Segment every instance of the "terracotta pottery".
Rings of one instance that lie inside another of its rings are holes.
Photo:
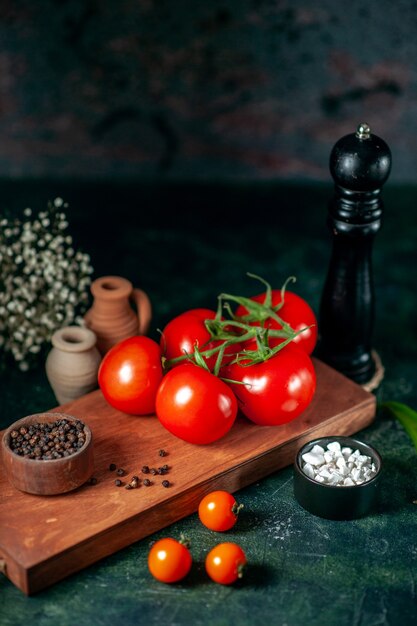
[[[151,303],[146,293],[140,289],[134,288],[131,282],[121,277],[115,276],[106,276],[96,279],[91,286],[91,292],[94,298],[93,305],[84,317],[86,324],[97,336],[97,347],[103,355],[114,345],[124,339],[136,335],[142,335],[147,333],[152,315]],[[131,307],[133,303],[136,310]]]
[[[80,397],[96,388],[98,369],[102,358],[95,344],[97,340],[95,333],[89,329],[76,326],[67,326],[55,332],[51,339],[53,346],[46,360],[46,373],[51,386],[59,403],[63,404]]]
[[[2,459],[8,479],[15,488],[28,493],[39,495],[55,495],[74,490],[86,482],[92,475],[94,468],[92,431],[85,423],[84,430],[86,437],[84,446],[70,456],[57,459],[45,460],[30,459],[24,456],[20,456],[13,452],[10,446],[10,435],[12,431],[24,426],[28,427],[38,423],[50,423],[63,418],[73,421],[77,419],[73,416],[61,413],[46,412],[25,417],[19,420],[8,427],[3,436],[1,444]]]

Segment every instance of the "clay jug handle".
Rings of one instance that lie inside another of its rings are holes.
[[[139,335],[145,335],[148,331],[149,327],[152,317],[152,306],[150,300],[148,296],[142,289],[134,288],[132,294],[132,298],[134,302],[136,307],[139,324]]]

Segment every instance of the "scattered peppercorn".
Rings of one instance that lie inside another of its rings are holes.
[[[96,477],[91,477],[88,482],[89,482],[90,485],[96,485],[97,483],[98,482]]]
[[[168,453],[164,450],[163,449],[159,450],[159,456],[161,457],[165,457],[167,454]]]
[[[129,490],[133,488],[131,484],[127,484],[125,487],[125,489],[128,489]]]
[[[122,482],[120,479],[117,479],[114,481],[116,486],[118,487],[122,486],[123,483]]]
[[[169,466],[166,464],[162,466],[162,468],[166,473],[169,469]]]
[[[166,488],[170,487],[170,482],[167,480],[163,480],[162,482],[162,486]]]
[[[11,432],[9,444],[12,451],[19,456],[24,456],[36,460],[52,460],[69,456],[76,452],[85,445],[86,439],[85,424],[79,420],[74,421],[63,418],[51,423],[46,422],[32,424],[28,428],[23,426],[18,429]]]
[[[116,465],[113,463],[112,462],[109,466],[109,471],[115,471],[116,469]]]
[[[143,466],[141,471],[143,472],[141,473],[148,474],[149,472],[149,467],[145,465],[146,466]]]
[[[143,485],[147,487],[151,485],[152,484],[150,480],[146,478],[146,479],[143,480]]]
[[[137,482],[139,481],[139,477],[137,476],[132,476],[132,479],[130,480]]]
[[[116,473],[120,476],[124,476],[125,474],[125,470],[121,468],[119,468]]]
[[[156,475],[158,473],[156,469],[155,468],[151,468],[150,471],[150,472],[152,475]]]

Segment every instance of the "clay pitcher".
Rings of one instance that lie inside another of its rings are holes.
[[[91,286],[91,292],[94,298],[93,304],[84,317],[86,324],[97,336],[97,347],[103,356],[112,346],[124,339],[136,335],[147,334],[152,315],[151,303],[146,293],[139,289],[134,288],[131,282],[121,277],[115,276],[107,276],[96,279]],[[134,303],[135,310],[131,307]]]
[[[91,391],[97,387],[97,373],[102,358],[96,347],[96,336],[91,330],[77,326],[68,326],[58,330],[53,334],[51,339],[53,347],[47,357],[45,366],[47,377],[60,405],[73,400]]]

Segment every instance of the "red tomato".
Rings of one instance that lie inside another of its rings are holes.
[[[173,583],[178,581],[185,577],[191,569],[192,563],[192,557],[187,547],[180,542],[171,538],[163,538],[155,543],[150,550],[148,557],[148,568],[152,575],[158,580],[165,583]]]
[[[244,568],[247,562],[246,556],[243,550],[238,544],[230,542],[227,542],[216,545],[208,554],[205,561],[205,566],[208,576],[215,582],[227,585],[233,583],[240,578],[242,578]]]
[[[231,428],[235,420],[237,412],[237,402],[233,392],[224,382],[203,368],[187,363],[174,368],[165,375],[158,390],[156,398],[156,411],[158,418],[163,426],[174,435],[188,442],[196,444],[208,444],[224,436]]]
[[[268,360],[257,364],[246,366],[237,363],[225,366],[220,372],[220,376],[246,384],[237,384],[229,383],[238,400],[239,407],[244,415],[257,424],[270,426],[283,424],[291,421],[297,417],[305,410],[312,400],[316,386],[316,377],[314,367],[310,357],[302,350],[293,344],[289,344]]]
[[[239,512],[243,505],[238,505],[233,495],[228,492],[221,490],[217,490],[206,495],[200,502],[198,509],[199,518],[203,525],[211,530],[219,532],[227,531],[235,525],[237,521]]]
[[[161,349],[168,361],[177,357],[194,353],[196,343],[200,351],[209,350],[221,345],[222,341],[216,340],[211,340],[211,336],[204,323],[205,319],[214,319],[216,316],[216,312],[210,309],[198,308],[187,311],[172,319],[164,328],[160,342]],[[225,352],[223,359],[224,364],[228,363],[241,348],[240,344],[235,344],[228,347]],[[217,353],[209,357],[204,357],[209,369],[213,370],[217,357]],[[182,362],[172,365],[178,365],[184,362]]]
[[[98,382],[104,396],[108,403],[115,408],[126,413],[137,415],[143,415],[155,413],[155,397],[163,375],[160,348],[156,342],[144,336],[134,336],[118,343],[108,351],[101,362],[98,374]]]
[[[314,325],[298,335],[294,340],[308,355],[312,354],[317,341],[317,319],[310,305],[302,298],[293,292],[285,291],[283,307],[276,313],[294,329],[293,330],[298,331],[309,326]],[[281,303],[281,290],[272,290],[272,305],[274,307]],[[265,328],[278,329],[282,328],[276,320],[270,318],[265,321]],[[265,292],[250,298],[257,302],[263,302],[265,299]],[[248,313],[247,309],[240,305],[236,311],[236,315],[242,316]],[[271,338],[268,344],[272,347],[282,342],[282,338]],[[252,322],[251,325],[261,325],[256,322]]]

